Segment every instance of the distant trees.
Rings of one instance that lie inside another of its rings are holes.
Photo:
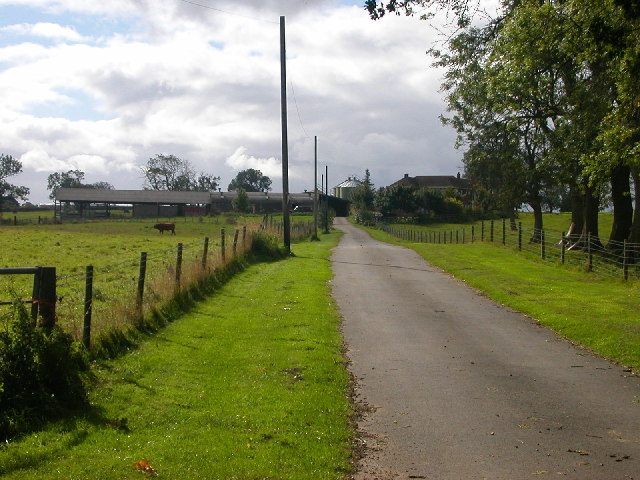
[[[245,170],[240,171],[228,186],[228,191],[234,191],[242,189],[246,192],[268,192],[271,188],[272,180],[267,176],[263,175],[260,170],[250,168]]]
[[[143,188],[153,190],[194,191],[214,191],[218,188],[220,177],[202,172],[197,174],[189,161],[181,159],[173,155],[158,154],[154,157],[149,159],[146,165],[140,167],[145,179]]]
[[[56,172],[49,175],[47,181],[47,188],[50,192],[49,197],[52,201],[56,199],[58,190],[61,188],[87,188],[113,190],[115,188],[109,182],[101,181],[90,184],[85,184],[84,181],[85,173],[79,169],[75,169],[64,172]]]
[[[6,179],[22,172],[22,166],[21,162],[10,155],[0,154],[0,215],[2,211],[2,205],[4,201],[9,199],[18,200],[16,199],[26,200],[29,193],[29,188],[22,186],[18,186],[11,184]]]
[[[240,213],[245,213],[249,211],[249,198],[247,192],[241,188],[237,190],[236,196],[232,200],[232,206],[234,210]]]

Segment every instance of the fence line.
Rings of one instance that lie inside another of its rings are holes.
[[[568,235],[564,232],[523,228],[522,223],[517,224],[514,231],[505,219],[500,221],[483,221],[478,225],[465,226],[450,230],[426,230],[419,228],[411,228],[406,224],[401,226],[382,223],[376,225],[379,229],[404,240],[416,243],[457,244],[465,244],[477,242],[488,242],[510,247],[525,255],[537,257],[544,261],[575,266],[603,277],[628,279],[633,278],[640,278],[640,243],[609,241],[606,247],[595,237],[580,234]]]

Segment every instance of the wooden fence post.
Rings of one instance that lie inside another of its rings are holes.
[[[38,304],[38,312],[40,315],[40,323],[44,328],[48,330],[52,329],[56,322],[56,267],[40,267],[38,275],[38,296],[35,300]]]
[[[472,225],[471,228],[471,243],[474,243],[475,241],[475,225]]]
[[[623,247],[623,272],[624,280],[627,281],[628,279],[628,272],[629,268],[628,253],[627,242],[628,241],[624,240]]]
[[[518,250],[521,251],[522,251],[522,222],[518,222]]]
[[[540,231],[541,247],[541,257],[544,261],[546,259],[545,242],[545,233],[544,229]]]
[[[243,225],[242,241],[243,251],[246,250],[246,243],[247,229],[246,224],[244,227]]]
[[[176,291],[180,289],[180,285],[182,265],[182,261],[183,245],[182,243],[177,244],[176,264],[175,277],[175,281]]]
[[[85,285],[84,314],[83,324],[82,343],[85,348],[89,351],[91,344],[91,331],[92,309],[92,292],[93,288],[94,266],[86,266]]]
[[[147,257],[147,252],[141,252],[140,258],[139,269],[138,283],[137,287],[136,304],[136,310],[139,317],[142,317],[142,310],[144,290],[145,280],[146,275]]]
[[[202,268],[206,270],[208,252],[209,242],[209,238],[205,236],[204,241],[203,247],[202,262]]]
[[[484,220],[482,220],[481,223],[481,241],[484,241],[484,235],[485,229],[484,224]]]
[[[495,220],[491,219],[490,224],[490,242],[494,243],[494,221]]]
[[[225,243],[225,230],[223,227],[221,230],[221,257],[223,266],[226,260]]]
[[[566,253],[565,233],[565,232],[563,231],[561,235],[561,264],[565,265]]]
[[[588,271],[590,272],[592,271],[593,263],[593,258],[591,246],[591,232],[589,232],[587,236],[587,240],[588,244],[587,246],[588,256]]]
[[[233,253],[232,257],[235,258],[237,254],[237,246],[239,234],[239,230],[237,229],[236,229],[234,234],[233,245]]]
[[[504,217],[502,220],[502,242],[503,246],[506,246],[506,220]]]

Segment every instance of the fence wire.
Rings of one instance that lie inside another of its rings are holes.
[[[542,230],[530,228],[523,228],[522,224],[512,225],[505,221],[484,221],[477,224],[446,230],[430,230],[416,226],[379,223],[378,228],[401,239],[416,243],[457,244],[466,244],[478,242],[488,242],[512,248],[526,256],[539,258],[548,262],[572,266],[605,278],[640,279],[640,243],[609,241],[605,247],[598,236],[577,234],[567,235],[563,232],[552,230]]]

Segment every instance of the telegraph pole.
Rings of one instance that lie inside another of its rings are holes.
[[[280,46],[281,68],[281,111],[282,133],[282,171],[283,193],[282,207],[284,238],[284,247],[289,254],[291,250],[290,228],[289,209],[288,161],[288,143],[287,120],[286,74],[286,53],[285,30],[285,17],[280,15]]]
[[[314,213],[314,230],[313,239],[316,240],[318,239],[317,231],[318,229],[318,200],[317,177],[317,136],[314,136],[314,205],[313,209]]]
[[[325,195],[326,199],[325,208],[325,220],[324,218],[325,228],[324,233],[329,233],[329,189],[328,184],[329,186],[328,175],[328,166],[325,166]]]

